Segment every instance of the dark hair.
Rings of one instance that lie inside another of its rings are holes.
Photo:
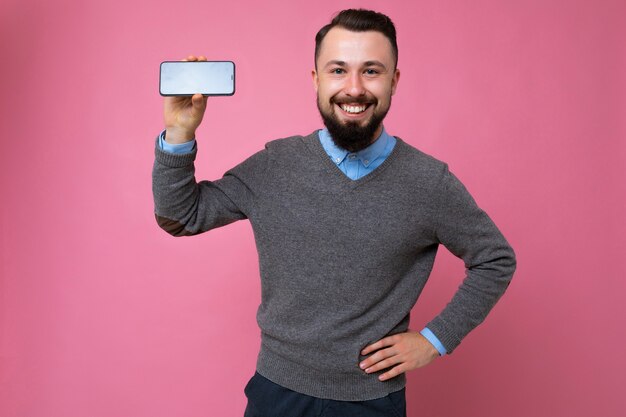
[[[391,44],[395,62],[395,66],[397,66],[398,56],[398,51],[395,26],[389,17],[381,13],[370,10],[362,9],[348,9],[340,12],[336,15],[330,23],[320,29],[316,35],[315,40],[315,65],[317,65],[317,60],[323,39],[332,28],[339,27],[355,32],[376,31],[381,33],[388,38]]]

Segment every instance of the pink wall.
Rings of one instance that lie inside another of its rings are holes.
[[[257,261],[250,225],[245,221],[195,238],[175,239],[160,231],[153,220],[150,181],[154,138],[162,127],[162,102],[157,92],[158,62],[194,53],[238,63],[238,91],[234,97],[211,99],[201,131],[198,176],[212,180],[275,137],[307,133],[320,126],[310,77],[314,34],[337,10],[349,6],[371,7],[390,14],[398,27],[402,76],[386,126],[389,131],[438,158],[446,160],[504,232],[518,253],[519,269],[508,293],[483,325],[473,332],[455,353],[409,375],[409,416],[552,416],[622,416],[626,411],[625,310],[622,306],[625,291],[626,115],[625,3],[621,1],[403,1],[232,2],[204,0],[154,1],[3,0],[0,10],[2,152],[0,156],[0,415],[4,417],[241,416],[246,403],[242,388],[253,373],[260,335],[254,317],[259,300]],[[441,310],[459,283],[464,267],[444,250],[412,319],[416,330]]]

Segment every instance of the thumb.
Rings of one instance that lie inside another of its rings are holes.
[[[203,113],[205,109],[207,101],[207,97],[205,97],[201,94],[194,94],[192,97],[192,105],[194,109],[195,110],[200,112]]]

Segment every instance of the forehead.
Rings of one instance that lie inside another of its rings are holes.
[[[356,64],[368,61],[377,60],[387,64],[393,65],[393,55],[391,43],[386,36],[379,32],[375,31],[355,32],[339,27],[333,27],[327,34],[323,40],[320,49],[317,63],[323,66],[328,62],[334,60],[344,61],[349,64]]]

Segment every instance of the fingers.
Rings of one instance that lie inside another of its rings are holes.
[[[395,336],[390,336],[382,339],[368,346],[361,351],[361,355],[366,355],[372,352],[383,348],[386,347],[394,345],[397,341],[398,337],[394,335]]]
[[[360,364],[360,367],[368,374],[387,369],[390,369],[377,377],[381,382],[395,377],[411,369],[412,369],[406,361],[405,355],[398,354],[394,349],[388,348],[380,351],[371,356]]]
[[[186,58],[181,61],[189,62],[202,61],[207,61],[207,57],[202,55],[197,57],[193,55],[190,55]]]
[[[405,364],[401,364],[397,366],[382,374],[378,377],[380,381],[384,381],[390,379],[391,379],[401,374],[410,370]]]
[[[390,348],[380,350],[361,362],[358,366],[362,369],[367,373],[372,373],[384,369],[401,362],[401,357],[395,349]]]

